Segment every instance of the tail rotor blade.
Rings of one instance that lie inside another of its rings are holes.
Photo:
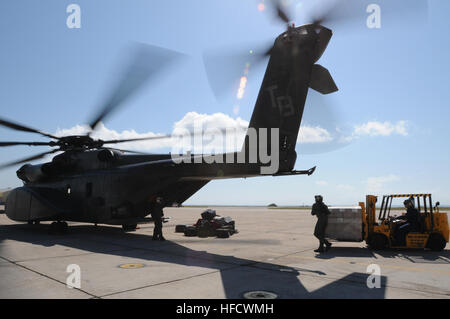
[[[344,120],[345,116],[344,111],[339,105],[337,101],[331,102],[332,98],[321,94],[312,90],[309,90],[299,135],[298,144],[298,149],[301,154],[319,154],[331,152],[345,147],[353,142],[352,133],[352,128],[347,125]]]
[[[247,46],[247,48],[239,50],[221,49],[209,50],[203,53],[203,60],[209,84],[216,98],[221,99],[227,96],[237,93],[241,79],[245,76],[247,78],[262,64],[271,53],[272,49],[272,45],[255,47]]]
[[[276,7],[277,15],[283,22],[288,23],[291,21],[291,20],[286,12],[282,7],[280,2],[278,1],[276,1]]]
[[[370,15],[376,14],[378,12],[382,21],[389,20],[418,21],[427,19],[428,15],[428,4],[427,0],[418,0],[414,1],[404,0],[379,0],[375,2],[371,0],[333,0],[323,1],[320,5],[314,0],[305,1],[305,7],[311,7],[311,10],[309,10],[310,22],[319,25],[328,25],[334,29],[340,26],[350,26],[355,27],[357,22],[359,26],[366,26],[366,22]],[[411,14],[415,16],[413,20]]]

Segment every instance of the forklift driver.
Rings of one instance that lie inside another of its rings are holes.
[[[397,217],[396,220],[402,220],[404,221],[400,224],[395,232],[395,236],[396,244],[402,246],[406,246],[406,235],[410,232],[418,230],[419,226],[419,221],[420,215],[418,211],[414,206],[414,203],[412,199],[408,199],[404,201],[404,205],[407,210],[407,212],[405,215]]]

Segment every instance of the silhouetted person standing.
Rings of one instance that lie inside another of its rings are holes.
[[[153,240],[158,240],[163,241],[166,239],[163,237],[162,230],[162,217],[164,216],[163,211],[164,206],[162,197],[157,197],[156,200],[155,204],[152,209],[151,211],[151,215],[153,219],[154,223],[154,227]]]
[[[325,232],[328,222],[328,216],[330,212],[327,206],[323,202],[323,197],[320,195],[315,195],[315,202],[312,207],[311,215],[316,215],[318,219],[315,228],[314,232],[314,236],[319,239],[319,248],[313,251],[318,252],[323,252],[331,247],[331,243],[328,242],[325,238]]]

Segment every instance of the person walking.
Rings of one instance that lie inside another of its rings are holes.
[[[315,215],[318,218],[317,221],[314,232],[314,236],[319,240],[319,248],[313,251],[322,253],[330,249],[331,243],[326,240],[325,236],[325,232],[328,222],[328,216],[330,212],[327,206],[323,202],[323,197],[320,195],[315,195],[315,202],[312,207],[311,215]]]

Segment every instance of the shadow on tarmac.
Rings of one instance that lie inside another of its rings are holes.
[[[374,251],[363,247],[333,247],[325,253],[316,255],[316,258],[321,259],[331,259],[337,257],[371,258],[378,259],[377,255],[383,258],[396,258],[405,259],[413,263],[447,264],[450,264],[450,250],[444,250],[439,252],[419,249],[403,250],[396,249],[378,250]]]
[[[32,225],[14,224],[14,225],[0,225],[0,256],[2,256],[2,244],[4,240],[10,240],[29,243],[50,248],[55,245],[59,245],[99,254],[106,254],[137,259],[213,269],[220,271],[224,291],[227,298],[242,298],[244,293],[250,291],[262,290],[276,293],[279,298],[362,298],[378,299],[385,297],[387,278],[382,276],[380,289],[369,289],[366,284],[368,274],[355,272],[337,280],[333,278],[326,278],[326,273],[316,270],[296,268],[230,256],[194,250],[171,241],[160,242],[151,240],[151,236],[134,233],[124,233],[119,227],[82,225],[71,225],[66,235],[51,235],[47,233],[48,225]],[[321,276],[327,284],[313,291],[308,291],[301,281],[303,275],[311,278],[316,275]],[[339,248],[335,248],[327,253],[330,258],[345,251]],[[106,248],[100,244],[118,245],[117,249]],[[350,256],[352,250],[346,250]],[[362,250],[357,252],[364,254]]]

